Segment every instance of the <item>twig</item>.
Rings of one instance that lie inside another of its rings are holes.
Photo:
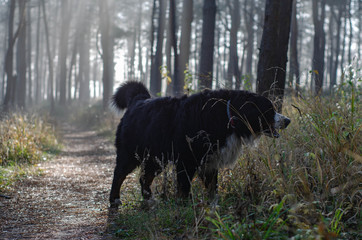
[[[294,105],[295,104],[290,104],[293,105],[291,106],[297,109],[301,117],[302,117],[302,114],[300,108]]]
[[[10,199],[12,197],[0,194],[0,197],[7,199]]]

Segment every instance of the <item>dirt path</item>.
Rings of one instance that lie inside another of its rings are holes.
[[[15,190],[10,199],[0,198],[0,239],[111,239],[111,236],[107,233],[107,229],[116,214],[108,211],[108,197],[115,158],[112,144],[102,138],[97,136],[95,132],[89,131],[77,131],[69,127],[64,127],[64,148],[61,154],[51,161],[38,164],[43,171],[42,175],[27,178],[15,186]]]

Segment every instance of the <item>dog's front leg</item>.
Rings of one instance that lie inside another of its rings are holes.
[[[212,169],[214,170],[209,170],[201,172],[200,175],[201,178],[208,192],[208,196],[210,201],[212,201],[215,197],[217,193],[217,186],[218,170],[216,169]]]

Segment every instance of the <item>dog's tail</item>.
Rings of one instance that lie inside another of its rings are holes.
[[[139,96],[140,99],[146,99],[151,97],[146,87],[141,82],[133,81],[127,81],[127,82],[121,85],[116,91],[111,100],[111,104],[120,110],[127,108],[131,102],[134,97]]]

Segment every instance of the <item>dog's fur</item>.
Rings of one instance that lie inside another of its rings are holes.
[[[232,165],[239,155],[243,144],[251,142],[262,134],[272,137],[279,137],[277,130],[284,128],[290,123],[289,119],[280,114],[276,113],[271,102],[266,98],[251,92],[234,90],[219,90],[215,91],[207,90],[189,97],[185,96],[178,98],[165,97],[159,98],[152,98],[144,85],[134,81],[129,81],[122,85],[113,96],[112,103],[117,109],[127,109],[117,129],[115,145],[117,150],[117,158],[110,198],[111,205],[119,203],[120,193],[120,188],[126,176],[138,166],[142,166],[140,181],[143,197],[148,200],[152,195],[150,186],[155,176],[160,173],[167,161],[172,161],[176,164],[177,176],[177,192],[180,197],[188,197],[190,190],[190,182],[197,171],[208,190],[211,198],[216,194],[218,169],[224,167]]]

